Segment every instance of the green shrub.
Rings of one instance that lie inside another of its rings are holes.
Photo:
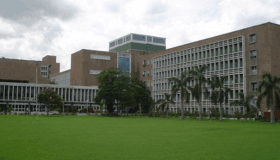
[[[278,117],[275,117],[275,122],[278,122]]]
[[[17,115],[17,113],[16,111],[14,115]]]
[[[193,114],[193,118],[196,119],[199,115],[198,111],[195,111]]]
[[[209,115],[206,113],[202,113],[202,114],[203,117],[207,117]]]
[[[262,122],[266,122],[267,120],[266,116],[263,116],[262,121]]]

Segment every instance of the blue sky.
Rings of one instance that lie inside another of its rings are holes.
[[[240,29],[263,23],[270,22],[280,24],[280,0],[200,0],[196,1],[190,0],[178,0],[174,1],[168,0],[106,0],[99,1],[95,0],[25,0],[0,1],[0,57],[34,60],[40,60],[46,55],[53,55],[57,56],[57,62],[61,64],[60,72],[71,68],[71,54],[82,49],[90,49],[95,50],[108,51],[109,41],[113,40],[129,33],[135,33],[165,37],[167,46],[169,48]]]

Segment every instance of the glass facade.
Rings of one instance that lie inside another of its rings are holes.
[[[159,38],[154,37],[153,40],[154,43],[158,43],[165,44],[165,39]]]
[[[130,67],[131,63],[130,61],[131,59],[130,54],[122,53],[118,53],[118,68],[122,70],[126,75],[129,75],[130,73]]]
[[[145,36],[137,35],[133,34],[133,40],[144,41],[145,41]]]

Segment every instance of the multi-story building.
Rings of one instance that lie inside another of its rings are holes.
[[[221,76],[227,76],[228,80],[224,85],[228,87],[232,90],[229,96],[229,102],[223,105],[224,109],[229,113],[232,113],[237,110],[241,111],[244,110],[242,106],[230,106],[229,103],[239,99],[238,93],[242,92],[246,95],[253,94],[257,98],[257,89],[258,83],[261,79],[261,75],[265,72],[269,72],[274,75],[280,76],[280,56],[279,51],[280,47],[280,26],[272,23],[267,23],[255,26],[210,38],[187,44],[154,53],[141,56],[142,65],[139,71],[142,73],[141,80],[146,82],[147,86],[150,87],[154,99],[158,99],[163,98],[164,93],[170,93],[171,91],[172,84],[168,82],[168,78],[180,76],[183,71],[189,71],[195,66],[200,66],[205,65],[209,67],[204,76],[209,79],[214,75]],[[198,110],[198,105],[192,96],[189,104],[185,106],[185,110],[193,112],[193,111]],[[214,107],[209,100],[205,99],[203,94],[202,107],[203,105],[203,111],[208,111],[210,107]],[[176,99],[176,104],[171,109],[171,111],[177,111],[180,106],[179,92]],[[262,111],[267,111],[266,105],[262,105]],[[194,85],[195,81],[192,81],[190,85]],[[254,105],[255,101],[252,102]]]
[[[59,94],[66,93],[63,95],[70,106],[82,105],[89,101],[94,106],[92,99],[96,94],[98,90],[98,82],[97,77],[99,73],[108,68],[121,68],[125,71],[133,74],[139,79],[145,82],[146,86],[151,91],[153,99],[158,99],[163,98],[164,93],[170,93],[173,84],[168,82],[168,78],[173,77],[179,77],[182,72],[191,70],[196,66],[206,65],[208,69],[205,73],[205,78],[210,79],[213,75],[229,77],[224,85],[230,88],[229,99],[228,103],[223,104],[224,110],[231,114],[238,110],[241,111],[245,109],[241,106],[230,106],[229,103],[239,99],[238,93],[242,92],[246,95],[253,94],[257,98],[257,87],[263,73],[267,72],[280,77],[280,57],[279,53],[280,45],[280,26],[273,23],[267,23],[255,26],[198,41],[168,49],[166,49],[166,38],[136,34],[132,33],[109,42],[109,51],[81,50],[72,54],[71,59],[71,69],[61,73],[54,67],[50,69],[51,72],[50,79],[55,81],[56,85],[45,86],[47,87],[56,88]],[[27,67],[19,71],[18,67],[11,67],[6,61],[4,65],[0,59],[0,65],[1,69],[6,71],[0,73],[0,79],[10,80],[7,82],[15,82],[13,80],[19,80],[27,82],[34,81],[35,72]],[[185,105],[185,111],[193,112],[199,109],[197,103],[191,95],[190,103]],[[2,89],[2,85],[9,86],[13,86],[13,84],[0,84],[1,88],[0,97],[1,104],[1,97],[13,97],[13,94],[9,95],[7,91],[18,91],[15,88],[6,90],[6,88]],[[203,112],[209,111],[209,108],[215,107],[203,94],[202,103]],[[48,77],[44,72],[49,73],[47,68],[40,66],[48,63],[39,62],[41,79]],[[178,112],[180,105],[179,92],[176,97],[176,104],[171,107],[171,111]],[[21,75],[27,71],[33,74],[28,77]],[[262,104],[262,111],[268,111],[264,104]],[[43,59],[47,61],[53,57],[48,56]],[[190,85],[193,86],[196,82],[191,80]],[[52,66],[58,65],[52,60]],[[41,84],[46,82],[39,79]],[[30,89],[25,89],[28,94]],[[15,76],[9,76],[12,72]],[[33,89],[30,92],[32,98]],[[255,104],[255,100],[251,103]]]

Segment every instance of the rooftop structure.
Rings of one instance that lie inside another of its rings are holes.
[[[130,50],[134,50],[149,51],[155,52],[161,50],[165,50],[166,48],[166,38],[159,37],[146,35],[136,34],[132,33],[125,36],[119,38],[115,40],[109,42],[109,51],[112,52],[122,52]]]

